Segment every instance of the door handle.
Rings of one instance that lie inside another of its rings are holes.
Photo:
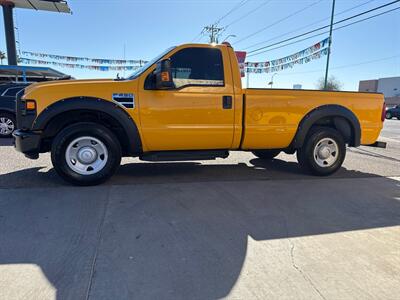
[[[232,109],[232,96],[223,96],[223,102],[222,100],[223,104],[223,109]]]

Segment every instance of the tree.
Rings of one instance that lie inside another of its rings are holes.
[[[1,51],[0,52],[0,62],[1,66],[3,63],[3,59],[7,58],[6,57],[5,53]]]
[[[343,84],[335,77],[333,76],[328,77],[327,86],[325,89],[325,78],[323,77],[319,79],[316,85],[317,89],[320,90],[321,90],[340,91],[342,87]]]

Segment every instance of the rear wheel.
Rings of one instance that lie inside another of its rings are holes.
[[[65,180],[76,185],[94,185],[102,183],[112,176],[120,164],[121,158],[121,148],[119,142],[113,133],[105,127],[99,124],[82,122],[69,126],[64,129],[57,135],[52,144],[51,157],[53,165],[58,174]]]
[[[277,156],[282,151],[278,150],[259,150],[257,151],[253,151],[252,153],[257,157],[261,159],[270,160]]]
[[[0,112],[0,137],[2,137],[6,138],[11,137],[14,130],[15,130],[16,124],[16,123],[14,115],[10,114],[11,113]]]
[[[304,144],[301,148],[297,150],[297,158],[300,165],[306,171],[319,176],[326,176],[334,173],[342,166],[346,153],[346,148],[344,140],[340,133],[335,129],[327,127],[316,127],[311,129],[309,134],[308,134]]]

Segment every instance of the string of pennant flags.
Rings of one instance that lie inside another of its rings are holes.
[[[289,62],[298,60],[299,58],[307,56],[324,48],[328,45],[329,41],[329,37],[305,49],[288,56],[281,58],[269,61],[263,62],[247,62],[245,63],[246,67],[251,68],[267,68],[273,66],[277,66],[283,64],[285,64]]]
[[[308,63],[312,61],[320,58],[327,55],[329,50],[328,49],[329,38],[325,38],[325,39],[307,48],[288,56],[281,58],[269,61],[261,62],[248,62],[244,63],[244,71],[248,73],[263,73],[278,72],[289,68],[293,68],[295,65]]]
[[[27,56],[30,58],[34,57],[44,59],[50,59],[58,61],[77,62],[82,62],[98,64],[107,65],[133,65],[137,64],[141,65],[146,63],[147,61],[139,59],[133,60],[118,59],[98,58],[79,57],[75,56],[69,56],[50,54],[46,53],[26,51],[22,51],[22,55]]]
[[[86,69],[100,71],[130,71],[135,70],[148,61],[142,60],[131,60],[109,59],[102,59],[82,57],[57,55],[37,52],[22,51],[22,54],[30,57],[21,57],[20,61],[25,64],[34,65],[50,65],[65,68]],[[258,74],[265,73],[277,72],[291,68],[297,65],[305,64],[327,55],[328,51],[329,38],[325,38],[319,42],[307,48],[285,57],[268,61],[260,62],[245,62],[246,52],[237,50],[236,54],[239,64],[242,78],[247,73],[254,73]],[[94,63],[94,65],[81,64],[83,63]],[[46,58],[54,61],[45,60]]]
[[[100,71],[131,71],[139,68],[141,67],[137,65],[135,66],[116,66],[94,65],[89,65],[75,64],[58,62],[41,60],[35,59],[24,58],[20,58],[21,63],[23,63],[29,65],[47,65],[58,66],[64,68],[85,69]]]
[[[325,48],[312,54],[308,56],[292,61],[288,63],[275,66],[273,66],[265,68],[245,68],[245,72],[250,73],[266,73],[277,72],[292,68],[296,65],[305,64],[317,59],[319,59],[324,56],[328,55],[328,48]]]

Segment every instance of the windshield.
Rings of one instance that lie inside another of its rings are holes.
[[[134,79],[138,77],[141,74],[155,63],[159,61],[162,57],[174,49],[176,47],[171,47],[169,48],[142,66],[133,72],[128,78],[129,80]]]

